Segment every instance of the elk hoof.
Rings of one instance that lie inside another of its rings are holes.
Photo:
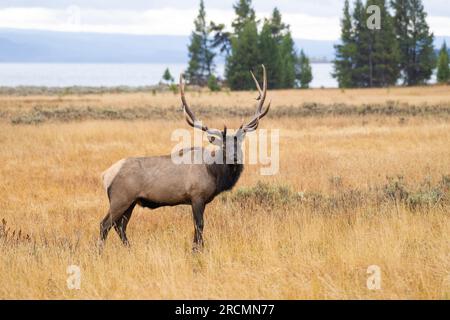
[[[192,248],[192,252],[195,254],[204,252],[203,251],[203,247],[204,248],[203,244],[200,244],[194,243]]]
[[[98,240],[97,243],[96,247],[97,247],[99,255],[100,253],[101,255],[104,249],[104,241],[102,240]]]

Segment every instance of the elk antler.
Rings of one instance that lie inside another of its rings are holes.
[[[203,123],[197,119],[187,103],[185,96],[184,89],[183,74],[181,74],[180,77],[180,91],[182,103],[182,107],[185,114],[185,117],[188,124],[194,128],[196,128],[201,129],[201,130],[206,132],[211,135],[216,135],[222,138],[222,134],[220,130],[216,129],[210,129],[205,125],[201,124]]]
[[[250,132],[256,130],[259,124],[259,120],[263,118],[268,112],[270,108],[271,103],[270,101],[267,107],[263,112],[263,109],[266,97],[267,89],[267,79],[266,70],[264,65],[262,65],[263,71],[263,89],[261,90],[259,83],[251,70],[250,72],[254,81],[255,81],[256,87],[259,93],[259,97],[256,99],[260,101],[259,102],[256,110],[255,115],[246,125],[241,125],[241,130],[245,132]]]

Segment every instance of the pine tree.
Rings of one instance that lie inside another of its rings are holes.
[[[341,21],[341,43],[335,46],[336,53],[336,57],[334,61],[334,71],[333,75],[337,80],[340,88],[347,88],[353,86],[352,76],[352,72],[355,55],[355,46],[352,27],[352,17],[350,12],[349,1],[345,0],[344,9],[344,15]]]
[[[297,56],[295,49],[295,45],[289,26],[282,21],[282,16],[278,8],[276,6],[273,10],[270,22],[270,25],[272,36],[277,45],[278,53],[271,59],[278,59],[277,64],[277,70],[275,71],[277,84],[272,87],[275,88],[293,88],[295,85],[295,67]]]
[[[394,18],[394,22],[396,34],[399,43],[401,58],[401,67],[403,80],[406,85],[415,85],[422,84],[431,78],[432,73],[435,63],[435,55],[433,46],[434,36],[430,31],[426,20],[427,14],[426,14],[421,0],[390,0],[395,13]]]
[[[276,8],[274,8],[270,19],[265,19],[259,38],[258,45],[260,57],[260,63],[266,66],[268,78],[268,86],[273,89],[282,88],[293,88],[295,85],[295,68],[296,58],[295,45],[288,25],[283,23],[280,11]]]
[[[352,67],[351,78],[352,87],[367,87],[369,82],[369,75],[370,71],[369,64],[369,58],[370,49],[369,45],[370,39],[369,33],[366,25],[367,17],[365,7],[361,0],[355,0],[354,10],[352,15],[353,25],[353,37],[354,51]]]
[[[282,60],[281,45],[283,34],[284,25],[281,20],[281,15],[278,9],[275,8],[270,19],[265,19],[258,41],[258,45],[260,57],[259,63],[266,65],[268,80],[268,86],[273,89],[282,88],[282,75],[283,71]]]
[[[226,76],[229,87],[233,90],[245,90],[254,89],[254,84],[249,71],[254,69],[260,60],[258,44],[258,35],[257,24],[254,10],[251,6],[251,0],[240,0],[234,7],[237,16],[233,23],[233,27],[235,31],[231,39],[231,52],[226,61]]]
[[[257,24],[255,20],[251,20],[246,22],[240,32],[232,41],[231,55],[228,57],[226,67],[226,75],[229,87],[233,90],[249,90],[254,89],[254,83],[249,72],[251,70],[258,65],[259,57]]]
[[[259,64],[264,64],[267,71],[268,87],[274,89],[281,87],[281,76],[282,70],[280,49],[277,39],[273,36],[272,31],[272,25],[271,20],[265,19],[261,32],[258,39]]]
[[[353,31],[354,53],[351,76],[352,85],[356,87],[383,87],[395,84],[399,76],[399,52],[398,48],[391,16],[390,16],[386,6],[385,0],[367,0],[365,7],[361,0],[355,2],[355,10],[353,14],[354,26]],[[381,29],[369,29],[367,26],[368,17],[367,8],[372,5],[376,5],[380,8],[381,20]]]
[[[297,54],[295,49],[295,45],[290,31],[288,30],[286,34],[283,36],[280,48],[281,64],[281,77],[280,88],[294,88],[296,81],[296,71],[295,73],[296,68]]]
[[[310,63],[309,59],[305,54],[303,50],[302,49],[298,58],[297,71],[297,79],[301,88],[309,88],[309,85],[313,78],[312,76],[312,72]]]
[[[227,57],[230,55],[231,51],[231,41],[232,33],[227,31],[225,31],[225,25],[223,24],[216,24],[212,21],[210,24],[210,30],[213,34],[213,38],[212,40],[211,47],[215,49],[219,48],[219,52]]]
[[[208,78],[212,75],[214,66],[213,61],[215,55],[210,47],[209,40],[209,36],[210,32],[206,22],[206,14],[203,0],[200,0],[200,4],[198,16],[194,22],[195,28],[191,36],[191,42],[188,48],[189,52],[189,65],[186,74],[187,78],[191,84],[201,85],[202,86],[206,85]]]
[[[281,41],[282,36],[283,38],[284,32],[288,26],[284,23],[282,21],[282,17],[281,13],[277,7],[276,6],[273,10],[272,15],[270,21],[271,31],[273,36],[277,41],[279,44]]]
[[[166,68],[163,75],[163,80],[167,82],[165,83],[171,83],[175,80],[174,79],[170,72],[169,68]]]
[[[437,81],[440,83],[446,83],[450,81],[450,70],[449,63],[450,63],[449,59],[449,55],[447,47],[446,42],[444,42],[441,49],[440,49],[437,66]]]
[[[188,48],[189,54],[188,53],[189,59],[188,68],[186,72],[186,76],[190,83],[195,84],[200,84],[202,81],[202,77],[200,69],[201,69],[201,45],[202,41],[201,40],[201,36],[193,32],[191,38],[191,42]]]
[[[372,43],[370,49],[370,70],[369,87],[382,87],[395,85],[400,75],[400,54],[394,28],[392,18],[389,13],[386,3],[386,0],[368,0],[367,3],[366,8],[372,5],[376,5],[380,8],[381,18],[381,29],[377,30],[370,30]]]
[[[227,83],[232,90],[243,90],[254,89],[254,83],[249,71],[258,68],[260,64],[264,64],[267,70],[268,86],[273,89],[280,88],[293,88],[296,84],[296,75],[295,71],[297,60],[295,45],[288,25],[283,22],[281,12],[275,7],[269,20],[265,19],[260,33],[258,35],[258,24],[251,0],[238,0],[233,6],[236,16],[232,24],[234,32],[226,32],[223,24],[211,23],[211,29],[214,33],[213,46],[226,54],[226,65],[225,72]]]
[[[232,22],[232,26],[234,29],[234,34],[236,35],[242,32],[247,22],[252,21],[256,21],[256,18],[254,9],[253,9],[251,0],[238,0],[238,1],[233,7],[235,11],[236,17],[234,21]]]
[[[391,0],[391,5],[394,14],[393,18],[394,26],[401,57],[400,66],[403,78],[403,74],[409,63],[409,59],[410,45],[411,40],[408,37],[410,20],[409,15],[409,5],[410,0]],[[406,82],[404,78],[402,82]]]

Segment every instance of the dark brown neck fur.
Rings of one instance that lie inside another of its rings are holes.
[[[243,164],[208,164],[207,167],[208,171],[216,180],[216,195],[224,191],[227,191],[232,189],[239,179],[244,168]]]

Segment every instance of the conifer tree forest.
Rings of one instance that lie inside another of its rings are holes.
[[[341,34],[339,43],[335,47],[334,70],[333,75],[341,88],[363,88],[402,85],[412,86],[425,84],[430,79],[439,59],[441,82],[448,81],[448,55],[447,48],[442,49],[438,59],[433,46],[434,38],[426,21],[427,15],[421,0],[345,0],[341,20]],[[232,90],[245,90],[254,89],[254,84],[249,71],[260,72],[260,65],[265,64],[268,74],[268,84],[270,89],[308,88],[313,76],[309,58],[304,51],[297,49],[289,25],[285,23],[281,12],[275,6],[269,18],[258,19],[251,0],[236,0],[233,5],[235,16],[229,28],[223,24],[208,21],[204,1],[200,0],[198,15],[195,20],[188,49],[189,55],[189,64],[185,75],[190,84],[208,87],[212,90],[220,90],[220,86],[224,84]],[[215,60],[220,54],[225,60],[225,79],[219,79],[215,73]],[[378,28],[369,26],[374,16],[373,6],[377,7],[376,18],[381,22]]]
[[[433,45],[434,37],[430,31],[426,19],[426,14],[421,0],[393,0],[389,2],[385,0],[355,0],[351,10],[349,1],[345,0],[343,15],[341,22],[341,36],[340,43],[335,46],[336,56],[334,62],[335,71],[333,75],[341,88],[356,87],[381,87],[392,86],[400,83],[408,86],[425,84],[431,78],[436,59]],[[379,29],[371,29],[366,25],[370,15],[369,7],[375,5],[380,9],[380,18],[381,24]]]
[[[307,65],[306,70],[310,71],[309,60],[305,59],[301,60],[296,48],[289,26],[283,22],[282,13],[275,7],[270,17],[260,21],[256,16],[251,0],[237,0],[233,6],[235,17],[231,24],[231,30],[226,30],[225,24],[218,24],[214,22],[206,23],[205,1],[201,0],[198,16],[194,23],[195,28],[190,38],[189,53],[189,65],[185,75],[191,84],[200,85],[206,85],[214,83],[214,59],[218,53],[225,56],[225,71],[226,84],[233,90],[245,90],[254,89],[254,83],[249,71],[260,72],[260,65],[264,64],[268,72],[269,87],[273,89],[279,89],[299,87],[307,87],[312,79],[312,75],[301,80],[298,71],[300,62]]]

